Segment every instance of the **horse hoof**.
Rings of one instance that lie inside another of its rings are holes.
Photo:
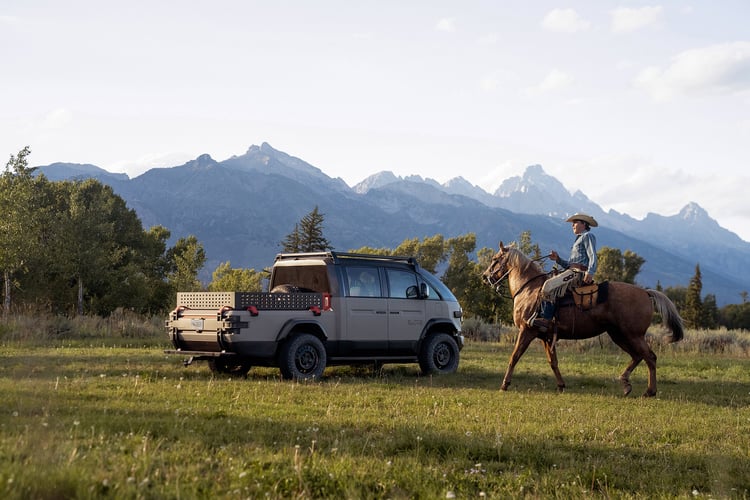
[[[646,390],[643,394],[642,396],[643,398],[654,397],[656,396],[656,392],[654,391]]]
[[[565,385],[562,385],[557,387],[557,392],[559,393],[563,393],[566,387]]]
[[[500,388],[501,391],[507,391],[508,387],[508,384],[503,383]]]
[[[623,387],[623,396],[627,396],[631,393],[632,389],[632,385],[630,384],[629,380],[624,379],[620,379],[621,382]]]

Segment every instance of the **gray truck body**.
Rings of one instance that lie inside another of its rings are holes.
[[[415,259],[331,252],[300,254],[278,254],[270,278],[270,292],[194,292],[177,294],[177,307],[166,322],[167,331],[174,348],[166,352],[189,356],[189,360],[208,360],[213,371],[245,374],[253,366],[278,366],[285,378],[319,378],[327,365],[373,363],[377,364],[418,362],[424,373],[450,373],[457,369],[463,338],[461,334],[461,308],[454,296],[437,278],[420,268]]]

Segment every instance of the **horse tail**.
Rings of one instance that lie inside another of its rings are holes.
[[[652,299],[655,310],[662,316],[662,324],[672,332],[670,342],[676,342],[681,340],[684,335],[683,321],[674,303],[662,292],[652,289],[648,289],[647,292]]]

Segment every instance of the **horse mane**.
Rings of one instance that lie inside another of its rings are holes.
[[[516,267],[523,273],[529,269],[542,274],[544,271],[538,263],[529,258],[518,249],[513,247],[507,249],[508,253],[508,267]]]

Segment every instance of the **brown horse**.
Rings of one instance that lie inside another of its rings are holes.
[[[656,290],[647,290],[631,284],[619,282],[609,283],[607,300],[584,312],[575,307],[559,307],[553,328],[546,334],[528,325],[527,320],[538,309],[541,288],[545,280],[550,277],[539,265],[515,248],[506,248],[501,241],[498,250],[482,277],[497,289],[506,276],[513,301],[513,318],[515,324],[520,330],[500,389],[507,390],[516,364],[534,339],[538,338],[543,341],[548,361],[555,375],[559,392],[564,391],[565,384],[558,368],[556,345],[557,339],[582,339],[594,337],[606,332],[618,346],[631,356],[632,360],[620,376],[625,395],[631,393],[630,374],[643,359],[646,363],[649,371],[648,387],[643,396],[656,396],[656,356],[647,343],[645,336],[655,310],[661,315],[664,324],[672,333],[670,343],[683,339],[682,320],[675,306],[666,295]]]

